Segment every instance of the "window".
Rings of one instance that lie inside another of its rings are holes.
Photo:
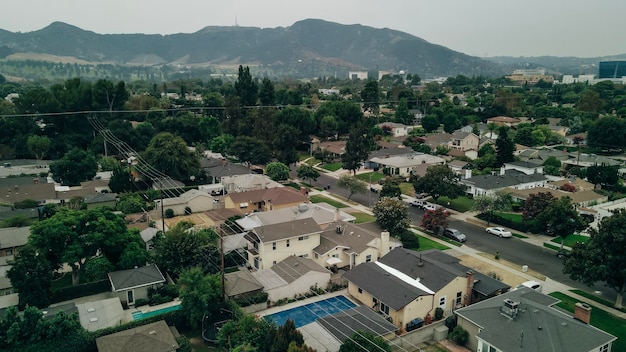
[[[456,296],[456,300],[455,303],[458,307],[459,306],[462,304],[462,292],[457,292]]]
[[[383,314],[389,315],[389,307],[387,306],[382,302],[380,302],[380,312],[385,313]]]
[[[315,259],[318,259],[318,253],[315,253],[314,255]]]
[[[609,350],[609,344],[604,344],[606,345],[601,346],[599,350],[599,352],[608,352]]]
[[[272,250],[276,250],[277,247],[276,242],[273,242],[272,245]]]
[[[288,238],[286,241],[286,247],[290,247],[290,241]]]
[[[358,291],[358,293],[361,293],[359,294],[363,293],[362,287],[361,289],[359,286]]]
[[[365,262],[371,262],[372,257],[371,255],[367,255],[366,258]]]
[[[273,261],[273,265],[276,265],[277,262],[275,261]]]
[[[309,237],[310,236],[301,236],[299,237],[298,238],[299,241],[307,240]]]
[[[306,258],[308,258],[309,255],[307,254],[301,254],[303,255],[299,255],[299,257]]]
[[[439,298],[439,305],[440,307],[444,307],[446,304],[446,296],[443,296]]]
[[[13,249],[6,249],[5,251],[5,255],[8,256],[13,255]]]
[[[338,258],[339,255],[337,254],[332,254],[331,257],[336,258]]]

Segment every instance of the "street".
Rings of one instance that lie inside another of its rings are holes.
[[[600,283],[591,288],[582,283],[573,280],[567,275],[562,272],[563,259],[557,258],[553,250],[528,243],[516,237],[508,238],[500,238],[486,233],[484,227],[449,217],[449,227],[455,228],[466,234],[467,238],[466,245],[484,253],[494,253],[498,251],[501,259],[517,264],[521,267],[526,265],[533,270],[563,284],[589,292],[600,291],[602,297],[612,302],[616,300],[616,292]],[[337,187],[337,179],[323,174],[311,185],[322,188],[330,185],[328,192],[347,198],[349,194],[347,190]],[[370,208],[378,199],[378,193],[369,191],[365,193],[355,194],[350,199]],[[414,207],[409,206],[409,217],[412,225],[419,226],[424,212]],[[546,235],[546,241],[550,239]]]

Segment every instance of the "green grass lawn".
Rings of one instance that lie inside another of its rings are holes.
[[[440,196],[435,203],[454,210],[460,212],[466,212],[472,209],[474,202],[471,198],[464,196],[451,199],[444,196]]]
[[[313,203],[319,203],[324,202],[329,204],[337,208],[343,208],[347,207],[347,205],[343,203],[337,201],[320,195],[311,195],[309,199]]]
[[[336,171],[342,168],[342,164],[340,163],[328,163],[330,164],[325,164],[323,165],[323,169],[327,170],[333,172],[331,171]]]
[[[363,223],[367,223],[372,222],[377,220],[374,216],[361,212],[360,212],[349,213],[357,219],[353,222],[357,224]]]
[[[592,300],[608,307],[612,307],[615,309],[617,309],[613,307],[614,302],[605,299],[601,297],[596,296],[598,295],[591,294],[585,291],[577,289],[573,289],[569,291],[574,293]],[[623,312],[626,312],[626,307],[622,307],[624,308],[618,309]]]
[[[577,242],[586,243],[590,238],[591,237],[582,235],[573,234],[565,238],[564,245],[570,247],[570,248],[574,246]],[[556,243],[560,246],[561,242],[561,237],[555,237],[555,238],[550,241]]]
[[[369,184],[370,180],[372,183],[376,183],[380,180],[386,177],[385,176],[385,175],[379,172],[367,172],[369,173],[365,173],[357,174],[356,178]]]
[[[430,239],[426,237],[415,234],[418,238],[419,244],[419,251],[423,251],[431,249],[446,250],[451,248]]]
[[[404,182],[399,184],[400,189],[402,194],[407,195],[412,197],[415,196],[415,191],[413,185],[410,183],[406,183]]]
[[[52,286],[53,289],[58,289],[66,287],[72,286],[72,274],[70,273],[65,273],[63,276],[58,279],[53,281]]]
[[[513,236],[517,238],[524,239],[529,237],[516,233],[512,233],[512,237]]]
[[[309,158],[305,163],[310,166],[313,166],[320,163],[320,160],[313,158]]]
[[[522,223],[523,221],[523,219],[522,214],[512,213],[494,212],[494,215],[497,215],[505,219],[507,219],[515,222]]]
[[[590,324],[591,325],[617,337],[618,339],[613,344],[612,351],[626,351],[626,330],[624,328],[626,321],[615,316],[591,304],[592,308]],[[562,301],[557,304],[557,306],[569,312],[573,315],[574,309],[574,304],[577,303],[577,300],[560,292],[554,292],[549,295]]]

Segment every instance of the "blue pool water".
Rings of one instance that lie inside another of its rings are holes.
[[[296,328],[306,325],[313,322],[318,318],[333,314],[356,307],[357,306],[344,296],[336,296],[324,300],[308,304],[265,316],[263,317],[268,321],[274,321],[277,326],[283,325],[288,318],[294,321]]]
[[[132,313],[133,320],[138,320],[162,314],[180,309],[180,305],[176,305],[164,308],[144,313],[140,311],[136,311]]]

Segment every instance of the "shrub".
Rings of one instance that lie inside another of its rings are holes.
[[[192,214],[192,211],[190,207],[185,207],[185,215],[189,215]]]
[[[444,312],[442,308],[441,307],[437,307],[435,310],[435,313],[434,320],[437,321],[441,320],[443,317]]]
[[[164,213],[165,217],[168,218],[172,218],[176,215],[175,214],[173,209],[166,209]]]
[[[456,344],[460,346],[464,346],[467,344],[469,337],[469,333],[461,327],[457,325],[449,335],[450,340],[451,340]]]
[[[149,303],[147,299],[140,298],[135,300],[135,307],[143,306],[148,304]]]
[[[457,325],[457,316],[454,314],[445,319],[445,324],[447,328],[448,326],[448,331],[450,334]]]

